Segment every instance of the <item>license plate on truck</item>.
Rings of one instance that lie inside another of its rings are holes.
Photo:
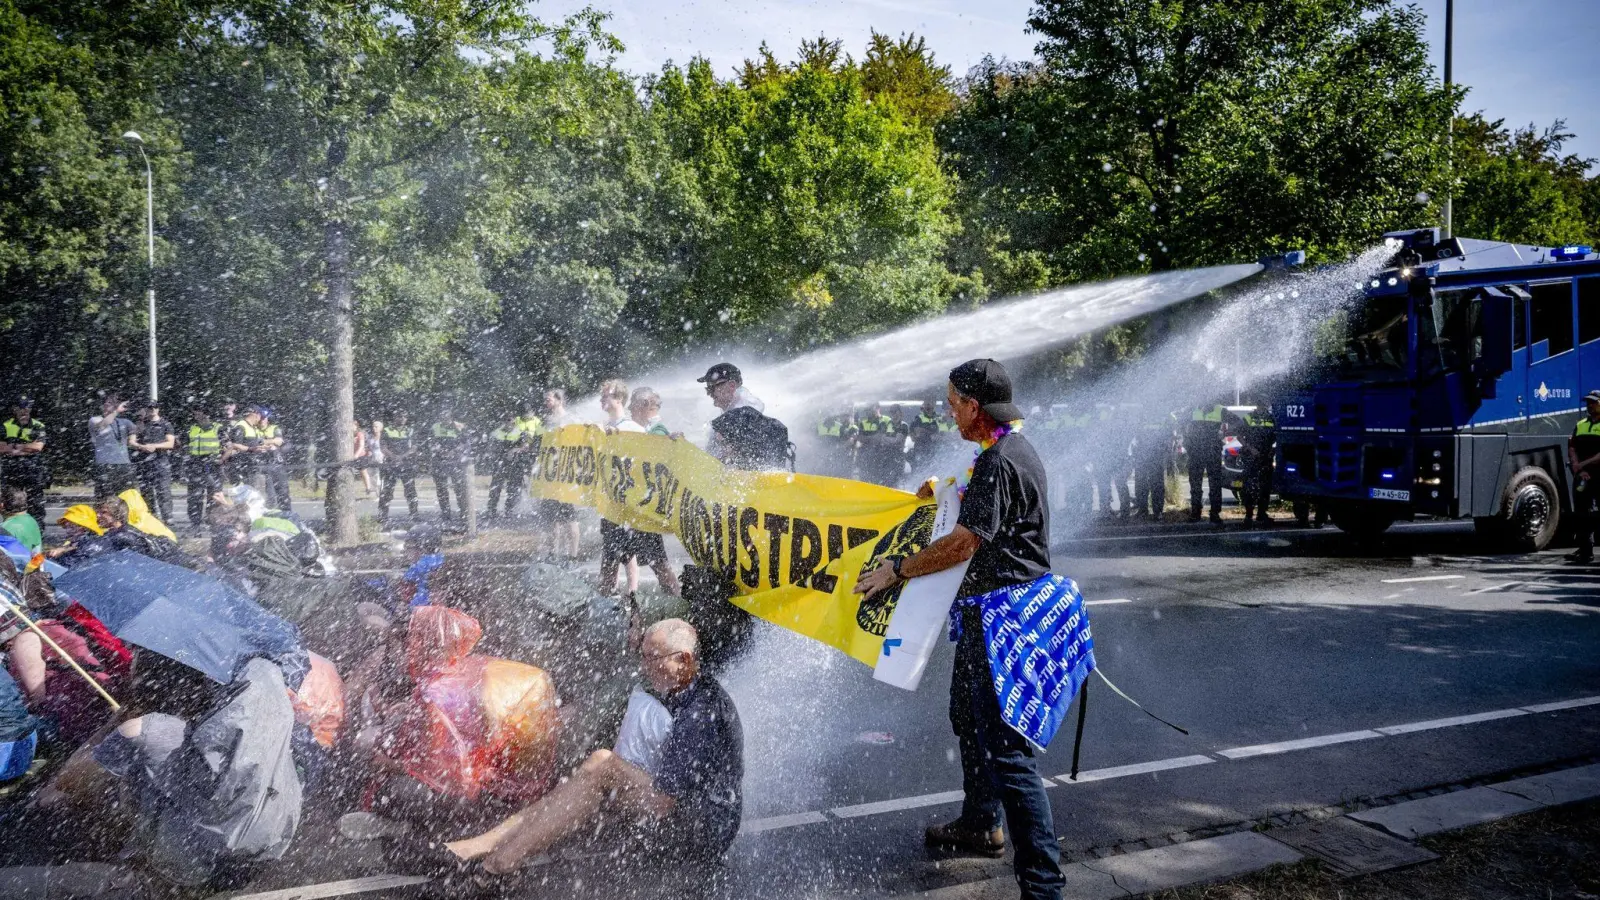
[[[1371,499],[1379,500],[1410,501],[1410,490],[1403,490],[1379,488],[1371,488],[1370,493]]]

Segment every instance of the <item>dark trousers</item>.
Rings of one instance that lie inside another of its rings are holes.
[[[28,512],[42,525],[46,520],[46,488],[49,482],[48,473],[43,463],[32,457],[23,457],[10,460],[3,464],[3,485],[22,489],[26,492]]]
[[[265,483],[265,494],[268,507],[286,511],[291,510],[292,502],[289,486],[289,479],[286,467],[283,463],[274,461],[262,466]]]
[[[1060,854],[1049,800],[1028,741],[1003,721],[985,652],[983,630],[976,608],[962,611],[963,625],[951,684],[950,719],[959,743],[963,772],[962,825],[984,831],[1000,826],[1002,810],[1014,848],[1014,865],[1023,900],[1060,900],[1065,882],[1059,864]]]
[[[510,516],[514,511],[520,502],[528,480],[529,469],[520,459],[507,459],[497,463],[491,477],[487,513],[494,516],[502,490],[506,494],[505,515]]]
[[[171,487],[172,481],[171,463],[166,457],[161,458],[141,461],[137,467],[140,492],[151,511],[164,523],[171,522],[172,504]]]
[[[466,499],[465,492],[467,488],[465,477],[464,464],[459,462],[435,463],[432,470],[440,516],[443,520],[451,517],[450,504],[451,489],[454,490],[459,515],[464,519],[466,510]]]
[[[1127,517],[1132,507],[1131,496],[1128,490],[1128,471],[1125,461],[1122,461],[1106,473],[1104,482],[1100,486],[1102,490],[1100,501],[1101,513],[1108,515],[1113,514],[1112,503],[1120,496],[1120,516]]]
[[[1198,516],[1202,508],[1202,485],[1205,480],[1209,480],[1209,504],[1211,516],[1220,515],[1223,474],[1221,462],[1221,442],[1206,442],[1195,446],[1188,447],[1187,461],[1190,492],[1190,507],[1193,515]]]
[[[1161,451],[1141,453],[1134,475],[1135,508],[1158,518],[1163,514],[1166,501],[1166,454]]]
[[[1270,501],[1273,483],[1273,467],[1270,449],[1252,457],[1247,462],[1242,487],[1243,501],[1247,519],[1253,515],[1263,521],[1270,519],[1267,510]]]
[[[129,464],[94,464],[92,472],[93,476],[94,498],[96,502],[119,494],[126,490],[139,486],[133,465]]]
[[[206,514],[212,502],[212,495],[223,488],[222,468],[220,462],[215,456],[189,456],[185,462],[185,481],[187,488],[187,519],[192,526],[204,525]]]
[[[1592,478],[1587,482],[1579,481],[1575,484],[1586,486],[1581,490],[1573,489],[1573,508],[1577,524],[1579,552],[1592,553],[1594,546],[1594,537],[1600,526],[1600,483]]]
[[[389,506],[393,499],[396,482],[402,483],[410,517],[415,518],[419,513],[419,504],[416,483],[416,470],[409,465],[383,466],[380,470],[379,514],[381,519],[387,519]]]

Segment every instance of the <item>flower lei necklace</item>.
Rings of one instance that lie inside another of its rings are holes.
[[[973,476],[975,465],[979,456],[993,446],[1002,438],[1009,434],[1019,432],[1023,426],[1023,420],[1017,419],[998,425],[990,437],[978,441],[978,449],[974,454],[972,462],[957,480],[957,488],[958,496],[963,499]]]

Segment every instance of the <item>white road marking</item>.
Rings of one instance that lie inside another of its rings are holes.
[[[1539,713],[1559,711],[1596,705],[1600,705],[1600,696],[1596,696],[1523,707],[1527,711],[1533,713]]]
[[[1526,582],[1515,581],[1482,588],[1466,592],[1469,595],[1475,595],[1498,591],[1524,584]]]
[[[1390,579],[1383,579],[1381,583],[1388,584],[1400,584],[1455,580],[1465,579],[1466,575],[1436,575],[1432,576],[1426,576]]]
[[[229,900],[313,900],[421,884],[430,881],[427,877],[392,875],[380,875],[369,877],[345,880],[250,894],[234,895]]]
[[[1474,723],[1527,715],[1527,709],[1515,708],[1404,724],[1377,728],[1375,731],[1386,736],[1392,736]]]
[[[1381,737],[1377,731],[1371,730],[1356,731],[1325,735],[1275,743],[1232,748],[1218,751],[1218,755],[1228,759],[1238,759],[1279,754],[1293,751]]]
[[[1123,598],[1113,599],[1089,600],[1084,601],[1084,606],[1103,605],[1110,605],[1127,604],[1133,602],[1131,599]]]
[[[840,818],[853,818],[956,802],[962,800],[964,796],[962,790],[953,791],[875,802],[837,808],[828,811],[833,815]]]
[[[1057,783],[1063,787],[1076,783],[1091,782],[1158,772],[1217,762],[1214,758],[1203,755],[1192,755],[1148,762],[1086,771],[1081,771],[1076,782],[1070,780],[1070,775],[1066,774],[1056,776]]]
[[[824,823],[828,819],[820,812],[811,811],[744,821],[740,828],[740,834],[748,834],[803,825]]]

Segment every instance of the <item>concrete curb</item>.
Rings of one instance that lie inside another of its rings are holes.
[[[1388,852],[1375,868],[1370,857],[1355,859],[1375,846],[1483,824],[1539,810],[1600,797],[1600,767],[1598,763],[1388,805],[1349,814],[1330,821],[1347,832],[1352,828],[1371,832],[1373,840],[1362,840],[1359,832],[1306,853],[1301,835],[1291,836],[1285,828],[1282,841],[1274,838],[1274,830],[1244,831],[1062,866],[1068,882],[1064,896],[1093,900],[1141,896],[1155,892],[1231,879],[1275,866],[1319,857],[1337,871],[1379,871],[1422,861],[1432,854],[1407,842],[1414,854]],[[956,900],[1008,900],[1018,895],[1014,878],[1003,876],[915,893],[894,895]],[[1341,852],[1353,857],[1340,859]]]

